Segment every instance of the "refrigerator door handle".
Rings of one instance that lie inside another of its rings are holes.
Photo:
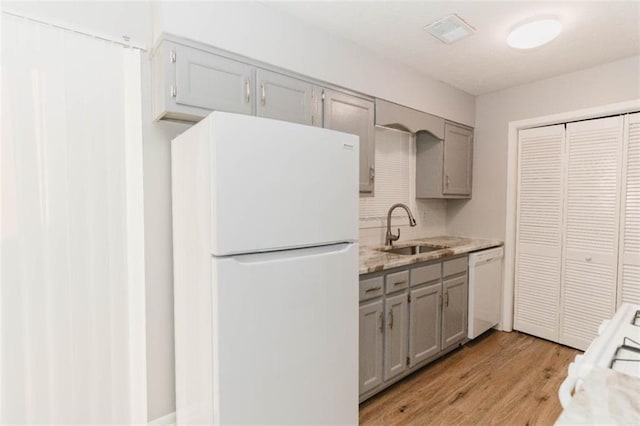
[[[282,262],[297,258],[315,256],[320,256],[343,253],[354,247],[358,247],[353,243],[346,242],[341,243],[302,248],[290,249],[266,252],[260,253],[242,254],[227,256],[232,258],[239,263],[253,263]]]

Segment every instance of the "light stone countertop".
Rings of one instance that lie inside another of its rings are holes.
[[[396,242],[393,246],[399,248],[416,245],[431,245],[441,247],[441,249],[415,255],[402,255],[379,251],[380,248],[385,248],[385,246],[361,246],[359,252],[359,274],[364,274],[381,271],[417,263],[440,259],[483,249],[495,247],[503,245],[502,241],[449,236],[440,236]]]

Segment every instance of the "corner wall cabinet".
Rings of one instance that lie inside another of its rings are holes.
[[[360,361],[359,381],[360,402],[370,397],[409,374],[450,351],[466,340],[467,328],[468,256],[464,255],[451,259],[421,263],[380,273],[362,275],[360,279],[360,326],[359,345]]]
[[[440,139],[431,132],[418,132],[416,138],[416,198],[471,198],[472,192],[473,148],[473,129],[446,121],[444,128],[444,140]]]
[[[622,301],[640,303],[640,243],[637,198],[640,186],[638,170],[640,131],[638,114],[589,120],[523,130],[519,133],[518,193],[517,212],[514,328],[540,337],[584,350],[595,337],[602,321],[611,317]]]
[[[323,107],[324,127],[330,129],[357,135],[360,139],[359,147],[360,153],[359,172],[360,192],[373,192],[375,177],[375,154],[374,131],[374,102],[362,98],[331,90],[323,90]]]

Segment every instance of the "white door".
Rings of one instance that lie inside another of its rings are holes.
[[[618,304],[626,302],[640,304],[640,112],[627,116],[624,153],[621,226],[621,238],[619,246],[619,273]]]
[[[518,193],[515,287],[514,328],[518,330],[557,342],[558,335],[562,245],[563,174],[564,124],[546,127],[522,130],[519,134]]]
[[[358,419],[358,250],[357,244],[342,244],[332,246],[219,258],[213,260],[213,368],[214,422],[222,424],[356,424]]]
[[[622,116],[567,123],[567,174],[564,247],[561,306],[561,318],[560,343],[584,350],[597,335],[597,330],[602,321],[611,317],[615,311],[616,297],[618,239],[622,139],[623,135]]]
[[[174,200],[174,210],[186,205],[190,210],[185,219],[193,221],[196,216],[210,214],[211,254],[226,255],[327,244],[358,240],[358,137],[330,130],[246,115],[215,112],[172,141],[172,177],[174,188]],[[181,194],[175,188],[191,188]]]

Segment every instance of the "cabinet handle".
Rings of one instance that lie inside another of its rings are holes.
[[[261,83],[261,104],[264,106],[266,103],[266,93],[264,83]]]
[[[407,284],[407,281],[405,280],[403,281],[401,281],[394,283],[394,286],[403,285]]]
[[[449,175],[446,175],[446,187],[448,188],[450,184],[450,179]]]
[[[380,324],[379,329],[382,334],[384,330],[384,315],[381,311],[379,316]]]
[[[393,311],[389,311],[389,326],[391,330],[393,327]]]
[[[375,174],[375,170],[373,164],[369,169],[369,181],[372,182],[374,181]]]
[[[250,78],[246,78],[245,83],[245,102],[248,103],[250,102],[251,89],[250,88]]]
[[[375,291],[381,290],[381,287],[373,287],[375,288],[370,288],[365,291],[365,293],[367,293]]]
[[[445,306],[448,307],[449,305],[449,295],[447,291],[445,294]]]

